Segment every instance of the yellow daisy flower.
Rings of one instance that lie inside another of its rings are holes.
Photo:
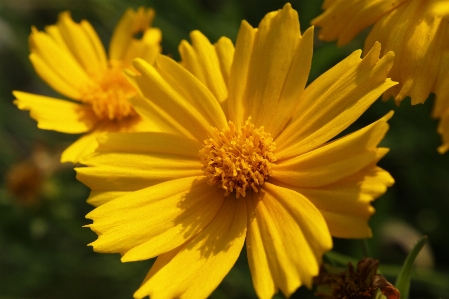
[[[365,42],[365,54],[377,41],[381,43],[383,49],[382,54],[393,51],[396,57],[390,76],[401,84],[389,89],[383,96],[384,100],[393,96],[397,104],[409,95],[413,104],[423,103],[428,97],[430,93],[435,92],[438,72],[444,51],[449,50],[447,39],[449,35],[449,22],[443,15],[448,6],[443,0],[386,0],[382,1],[364,0],[325,0],[323,6],[325,10],[323,14],[312,20],[312,24],[321,27],[319,37],[324,40],[329,41],[337,40],[338,45],[346,44],[359,32],[373,24],[373,26]]]
[[[128,9],[119,22],[113,33],[110,44],[108,58],[99,38],[90,23],[84,20],[79,23],[75,23],[68,12],[60,13],[57,24],[45,27],[45,32],[41,32],[33,27],[29,38],[31,55],[30,59],[38,75],[52,88],[72,101],[17,91],[12,92],[16,98],[14,102],[21,110],[29,110],[31,117],[38,121],[38,128],[72,134],[86,133],[64,151],[61,158],[62,162],[76,162],[85,154],[93,152],[97,145],[96,138],[100,132],[133,131],[155,129],[153,124],[142,120],[129,103],[128,99],[137,95],[136,91],[122,73],[123,69],[131,66],[132,59],[139,57],[150,63],[154,62],[155,57],[160,51],[161,31],[150,27],[154,14],[154,10],[141,7],[136,11]],[[141,33],[142,37],[138,40],[135,36]]]
[[[86,216],[94,222],[88,226],[98,234],[98,239],[90,244],[96,252],[121,253],[123,263],[158,257],[141,286],[134,294],[134,298],[206,298],[217,287],[236,261],[245,242],[254,286],[259,298],[271,298],[279,289],[288,297],[301,285],[311,286],[313,277],[318,275],[322,255],[332,247],[332,236],[347,238],[362,238],[372,236],[367,221],[375,210],[369,203],[382,194],[394,182],[389,173],[375,165],[389,150],[377,147],[387,130],[391,113],[372,124],[349,135],[330,141],[350,125],[387,89],[397,84],[386,78],[393,62],[393,52],[379,59],[380,45],[376,44],[364,59],[360,58],[361,51],[356,51],[305,88],[310,68],[313,49],[313,27],[301,35],[297,13],[288,4],[281,10],[267,14],[256,29],[243,20],[235,47],[229,39],[221,38],[214,46],[198,30],[191,33],[192,45],[185,41],[180,44],[181,64],[159,54],[153,66],[138,58],[133,64],[137,72],[128,72],[130,79],[145,98],[131,100],[138,114],[149,116],[156,107],[170,132],[109,133],[101,139],[97,153],[82,161],[87,167],[77,168],[77,178],[91,188],[90,203],[99,206]]]

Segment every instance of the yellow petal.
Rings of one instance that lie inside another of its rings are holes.
[[[135,154],[152,154],[157,153],[174,155],[191,159],[196,159],[200,165],[198,154],[203,145],[194,140],[169,134],[157,132],[136,132],[132,133],[110,133],[99,138],[100,145],[97,151],[99,153],[119,153],[117,152]]]
[[[88,203],[96,207],[97,207],[106,203],[112,200],[127,194],[130,192],[128,191],[105,191],[101,190],[99,191],[91,191],[87,200],[87,204]]]
[[[127,9],[116,26],[111,39],[109,50],[109,56],[111,60],[122,61],[124,65],[128,65],[135,58],[139,57],[151,63],[155,60],[156,54],[160,52],[160,42],[162,36],[160,30],[151,28],[150,27],[155,15],[154,9],[147,9],[143,7],[139,7],[136,12],[132,9]],[[135,38],[136,34],[140,33],[142,33],[142,38],[140,39]]]
[[[142,120],[142,126],[150,126],[146,129],[143,127],[137,131],[164,132],[194,138],[193,136],[180,125],[177,122],[171,115],[163,110],[157,106],[151,101],[146,100],[143,96],[138,95],[129,99],[133,109],[138,113]]]
[[[77,178],[93,191],[102,191],[106,192],[117,191],[133,191],[166,181],[186,177],[202,175],[201,164],[197,154],[202,145],[194,141],[172,135],[160,133],[145,133],[124,133],[108,134],[100,138],[101,146],[97,149],[98,154],[83,159],[82,163],[90,167],[77,168]]]
[[[309,32],[307,40],[303,46],[298,47],[301,37],[297,12],[291,8],[291,4],[286,4],[283,9],[268,14],[262,19],[255,37],[248,73],[246,90],[244,95],[245,119],[251,115],[255,127],[263,126],[272,136],[276,136],[290,118],[297,104],[304,85],[304,75],[306,79],[310,68],[313,37],[313,30]],[[293,75],[297,80],[298,86],[292,86]],[[301,72],[305,74],[298,77]]]
[[[154,63],[157,56],[162,50],[160,45],[162,38],[162,33],[160,29],[156,28],[149,28],[143,33],[143,37],[139,40],[134,39],[128,46],[125,55],[121,60],[122,64],[127,66],[131,66],[132,61],[136,58],[140,58],[150,63]]]
[[[248,258],[254,285],[259,298],[271,298],[278,287],[288,298],[300,285],[312,286],[312,278],[318,274],[322,255],[332,247],[332,240],[324,219],[321,214],[311,202],[297,192],[268,183],[265,183],[260,194],[253,194],[248,200],[248,217],[247,248]]]
[[[60,47],[59,44],[48,35],[33,28],[29,39],[31,52],[30,59],[35,70],[42,79],[54,89],[60,93],[70,98],[78,100],[81,98],[80,90],[86,86],[90,80],[82,66],[78,63],[67,49],[67,47]]]
[[[107,59],[105,49],[100,39],[95,30],[90,23],[83,19],[80,23],[81,28],[82,28],[89,40],[92,48],[94,51],[94,57],[96,57],[98,65],[98,67],[101,71],[105,71],[108,67],[107,63]]]
[[[277,163],[273,170],[272,177],[284,183],[299,187],[316,187],[330,184],[351,175],[369,165],[376,162],[388,152],[388,149],[382,148],[377,148],[377,146],[384,136],[388,129],[387,120],[392,116],[393,112],[391,112],[376,122],[342,138],[338,139],[308,153]]]
[[[446,53],[442,58],[439,75],[436,83],[435,92],[435,101],[432,113],[432,116],[440,119],[438,126],[438,133],[441,135],[443,144],[437,150],[442,154],[448,151],[449,147],[449,84],[449,53]]]
[[[235,50],[234,46],[232,42],[229,38],[223,37],[221,37],[215,45],[215,50],[217,53],[218,58],[220,63],[221,72],[223,76],[224,81],[227,87],[229,81],[231,66],[232,66]]]
[[[439,71],[438,77],[435,88],[435,96],[436,94],[432,115],[435,119],[436,118],[442,117],[445,112],[449,109],[449,88],[447,88],[449,85],[449,52],[444,54],[441,61],[440,69],[440,73]]]
[[[215,48],[201,32],[194,30],[190,35],[192,42],[192,46],[186,41],[182,41],[179,47],[179,51],[182,59],[182,65],[200,80],[212,93],[219,102],[226,100],[228,96],[226,83],[223,76],[219,58]]]
[[[52,130],[65,133],[83,133],[91,130],[98,120],[90,107],[76,103],[69,102],[64,100],[17,91],[12,92],[16,98],[14,102],[20,110],[30,110],[30,116],[38,122],[39,129]]]
[[[88,226],[99,235],[98,239],[90,244],[96,252],[121,253],[123,262],[149,259],[180,246],[203,230],[217,215],[225,198],[218,189],[208,185],[205,178],[190,177],[166,182],[133,192],[108,202],[98,207],[86,216],[95,222]]]
[[[294,57],[287,75],[279,99],[266,106],[272,105],[272,108],[266,109],[264,126],[274,139],[284,128],[288,121],[290,121],[292,115],[295,110],[304,91],[304,88],[307,82],[309,71],[311,65],[313,50],[313,27],[310,27],[301,38]]]
[[[364,238],[371,237],[371,231],[367,222],[370,216],[374,213],[374,209],[369,203],[384,193],[388,187],[392,185],[394,181],[390,174],[384,170],[374,165],[369,166],[351,176],[325,186],[321,186],[317,188],[298,188],[290,187],[310,200],[320,211],[323,214],[332,236],[342,238]]]
[[[398,83],[393,82],[386,77],[392,65],[394,55],[390,52],[379,60],[380,45],[376,44],[370,52],[360,61],[357,57],[361,52],[356,51],[341,63],[318,78],[306,88],[291,122],[275,140],[277,146],[276,155],[278,160],[297,156],[320,146],[351,125],[386,89]],[[352,67],[344,70],[346,66]]]
[[[139,114],[119,120],[118,122],[113,120],[108,122],[109,131],[114,132],[163,132],[175,134],[178,132],[169,121],[170,117],[152,103],[146,100],[141,95],[137,94],[127,99],[131,104],[133,109]]]
[[[380,42],[385,51],[394,51],[396,59],[390,74],[392,80],[399,81],[401,85],[397,86],[386,92],[384,99],[393,96],[398,103],[408,96],[410,96],[413,104],[423,103],[432,91],[434,86],[440,63],[441,54],[445,48],[447,49],[446,37],[449,32],[449,26],[443,23],[441,17],[437,17],[430,13],[429,9],[430,1],[408,1],[390,13],[382,17],[375,25],[368,36],[365,42],[365,50],[370,48],[376,42]],[[396,30],[389,30],[394,27]]]
[[[134,298],[142,298],[148,296],[153,299],[176,298],[194,299],[199,298],[207,298],[218,285],[234,264],[240,253],[245,240],[247,220],[245,203],[245,199],[226,198],[219,212],[207,227],[181,247],[158,257],[156,261],[141,286],[134,294]]]
[[[329,211],[324,210],[320,210],[322,214],[325,219],[331,233],[332,237],[345,238],[372,238],[372,232],[366,219],[366,218],[351,215],[347,215],[340,213]],[[374,213],[374,208],[371,212]]]
[[[61,35],[68,48],[73,56],[78,62],[87,72],[87,73],[92,75],[102,73],[107,69],[107,63],[105,54],[99,38],[96,33],[86,21],[81,22],[83,25],[75,23],[72,19],[69,12],[64,12],[59,15],[57,26],[61,33]]]
[[[438,133],[441,135],[443,144],[439,147],[438,146],[438,151],[441,155],[442,154],[446,153],[449,149],[449,110],[446,110],[445,114],[441,115],[440,121],[438,125]]]
[[[443,49],[449,49],[447,45],[447,37],[449,33],[449,27],[446,20],[441,17],[434,17],[430,13],[424,15],[417,20],[418,26],[409,29],[413,34],[407,34],[408,38],[404,47],[404,55],[401,59],[401,82],[405,90],[400,92],[396,98],[396,102],[408,96],[412,99],[412,104],[423,103],[434,89],[434,86],[441,62],[441,54]],[[406,86],[411,86],[410,92],[407,92]],[[422,7],[417,10],[421,11]]]
[[[81,162],[91,167],[78,169],[78,179],[93,190],[118,191],[123,191],[127,190],[132,191],[136,190],[162,182],[182,177],[191,176],[202,175],[201,166],[198,159],[190,159],[182,157],[165,154],[158,154],[154,153],[148,154],[118,153],[103,153],[105,154],[97,155],[85,159]],[[107,174],[110,178],[104,179]]]
[[[335,1],[326,1],[323,5],[324,12],[319,16],[312,20],[310,24],[320,27],[322,27],[319,34],[320,39],[328,41],[338,40],[337,44],[340,46],[345,44],[354,38],[356,34],[376,22],[381,16],[397,7],[403,2],[408,0],[365,0],[357,1],[337,0]]]
[[[102,133],[95,132],[88,133],[83,135],[77,140],[68,147],[64,151],[61,156],[61,163],[70,162],[75,163],[80,162],[83,157],[92,154],[98,146],[97,137]]]
[[[218,102],[202,83],[181,66],[169,58],[160,55],[157,63],[161,65],[160,69],[156,69],[142,60],[136,59],[133,66],[139,71],[140,75],[136,74],[128,73],[131,81],[134,82],[144,97],[152,102],[173,119],[173,126],[183,134],[188,137],[192,137],[202,142],[207,137],[207,133],[212,125],[221,129],[226,126],[226,118]]]
[[[449,3],[445,0],[439,0],[435,1],[434,2],[431,8],[431,12],[434,14],[443,16],[444,15],[449,15]]]
[[[186,100],[191,103],[194,108],[203,116],[210,125],[218,128],[222,128],[227,125],[227,119],[217,99],[210,90],[189,72],[180,66],[180,64],[171,59],[166,56],[160,55],[157,61],[158,71],[162,76],[171,86],[174,90]]]
[[[257,30],[257,29],[251,27],[246,21],[242,21],[237,38],[234,58],[230,73],[228,89],[228,110],[229,120],[235,123],[242,123],[246,120],[244,117],[244,97],[246,85],[241,82],[246,82],[249,69],[249,63],[252,53],[254,40]]]
[[[153,101],[145,98],[145,93],[154,91],[149,90],[147,91],[140,91],[139,84],[145,84],[145,79],[141,78],[141,75],[132,71],[125,71],[130,83],[134,86],[139,93],[139,96],[130,98],[129,101],[134,109],[143,119],[152,121],[155,116],[159,120],[160,126],[164,128],[162,131],[193,139],[197,138],[192,133],[179,122],[178,115],[174,114],[166,107],[160,107]],[[162,94],[166,84],[153,68],[149,70],[156,78],[156,80],[162,80],[162,86],[160,86],[159,90]]]

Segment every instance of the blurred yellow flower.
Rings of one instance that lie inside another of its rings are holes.
[[[77,168],[77,178],[91,188],[90,203],[99,207],[86,216],[94,222],[88,226],[98,234],[98,239],[90,244],[96,252],[121,253],[123,262],[143,260],[159,256],[141,286],[134,294],[134,298],[206,298],[217,287],[236,261],[245,242],[254,286],[259,298],[271,298],[279,289],[288,297],[301,285],[311,286],[313,277],[318,275],[322,255],[332,247],[332,236],[347,238],[362,238],[372,236],[367,221],[374,211],[370,202],[382,194],[393,182],[391,175],[375,165],[389,150],[376,147],[388,129],[389,114],[372,124],[349,135],[330,141],[350,125],[387,89],[397,84],[386,78],[395,57],[392,52],[379,59],[380,45],[376,44],[364,59],[360,59],[361,51],[356,51],[305,88],[311,64],[313,48],[313,28],[309,28],[301,37],[297,12],[288,4],[281,10],[267,14],[256,29],[243,20],[235,47],[229,39],[221,38],[214,46],[198,30],[191,33],[192,45],[185,41],[180,44],[181,64],[159,54],[153,66],[140,59],[134,61],[136,72],[128,71],[129,78],[146,98],[132,99],[133,108],[144,117],[152,115],[155,109],[161,114],[161,125],[171,132],[110,133],[102,137],[97,153],[82,160],[87,167]]]
[[[17,91],[12,92],[16,98],[14,102],[21,110],[30,110],[31,117],[38,121],[38,128],[72,134],[86,133],[64,151],[61,158],[62,162],[77,162],[83,155],[93,152],[97,145],[96,136],[103,132],[148,130],[155,129],[152,123],[141,119],[128,102],[129,98],[137,95],[135,88],[130,84],[122,73],[123,69],[131,66],[132,59],[139,57],[150,63],[154,62],[155,57],[160,51],[161,31],[150,27],[154,14],[154,10],[141,7],[136,12],[129,8],[122,17],[115,29],[111,39],[108,58],[99,38],[89,22],[84,20],[79,23],[75,23],[68,12],[60,13],[57,24],[45,27],[45,33],[33,28],[29,38],[31,55],[30,59],[38,75],[52,88],[73,101],[70,101]],[[137,34],[142,34],[141,39],[137,38]]]
[[[321,27],[319,37],[324,40],[329,41],[337,40],[338,45],[346,44],[359,32],[373,24],[373,26],[365,42],[365,54],[377,41],[382,44],[383,54],[393,50],[396,57],[390,75],[392,79],[400,83],[383,94],[384,100],[393,97],[397,103],[410,95],[412,104],[423,103],[432,92],[436,92],[438,82],[437,77],[444,52],[449,50],[449,21],[444,16],[448,9],[448,1],[436,0],[385,0],[381,1],[365,0],[325,0],[323,7],[323,14],[312,20],[312,24]]]

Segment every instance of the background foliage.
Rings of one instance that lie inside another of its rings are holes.
[[[71,165],[59,165],[60,152],[77,137],[37,129],[35,121],[30,119],[27,112],[19,111],[13,104],[12,89],[54,96],[58,96],[37,77],[28,59],[28,36],[32,25],[42,30],[44,26],[55,23],[58,13],[70,9],[75,20],[87,19],[91,22],[106,45],[117,21],[127,7],[149,6],[155,8],[157,15],[153,25],[163,30],[163,52],[178,59],[177,46],[182,39],[189,39],[190,30],[199,29],[214,42],[221,36],[226,35],[235,41],[240,22],[244,18],[255,27],[267,12],[281,8],[286,1],[234,0],[128,0],[0,0],[0,293],[0,299],[15,298],[131,298],[153,261],[121,264],[118,255],[96,254],[86,245],[96,238],[95,234],[82,226],[89,222],[83,216],[93,208],[85,203],[89,190],[77,181]],[[380,163],[396,180],[396,184],[383,196],[374,203],[377,210],[371,221],[374,237],[368,241],[371,256],[381,260],[381,272],[393,281],[407,253],[422,234],[429,235],[428,245],[418,259],[412,283],[411,298],[447,298],[449,293],[449,245],[447,229],[449,225],[449,172],[449,155],[440,155],[435,151],[441,140],[436,131],[437,122],[430,118],[433,101],[431,97],[425,104],[412,107],[407,99],[397,108],[392,101],[375,103],[348,131],[352,131],[379,118],[392,109],[396,114],[390,122],[391,128],[382,144],[392,150]],[[244,251],[236,265],[210,298],[255,298]],[[355,50],[363,47],[364,32],[346,46],[338,49],[334,43],[316,42],[309,82]],[[310,20],[320,13],[321,0],[297,0],[290,2],[299,13],[302,31],[309,27]],[[335,252],[360,259],[365,252],[360,240],[335,240]],[[312,298],[312,292],[301,288],[293,298]],[[346,258],[339,255],[329,255],[330,260],[346,262]]]

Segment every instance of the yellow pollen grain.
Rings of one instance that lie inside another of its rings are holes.
[[[229,120],[228,127],[220,132],[217,128],[213,128],[212,136],[204,141],[204,147],[200,150],[199,154],[203,167],[202,169],[206,176],[210,185],[219,184],[220,187],[225,190],[225,197],[235,190],[237,199],[241,196],[245,197],[248,190],[252,189],[254,192],[258,192],[260,188],[272,173],[272,168],[276,159],[273,153],[276,147],[270,134],[265,132],[263,126],[255,130],[249,118],[242,127],[238,128]]]
[[[137,115],[127,99],[137,94],[134,88],[126,79],[122,72],[122,68],[118,67],[110,67],[108,71],[100,75],[93,76],[93,80],[82,92],[81,100],[85,103],[90,104],[94,112],[99,119],[108,120],[115,120],[119,121],[128,117]]]

